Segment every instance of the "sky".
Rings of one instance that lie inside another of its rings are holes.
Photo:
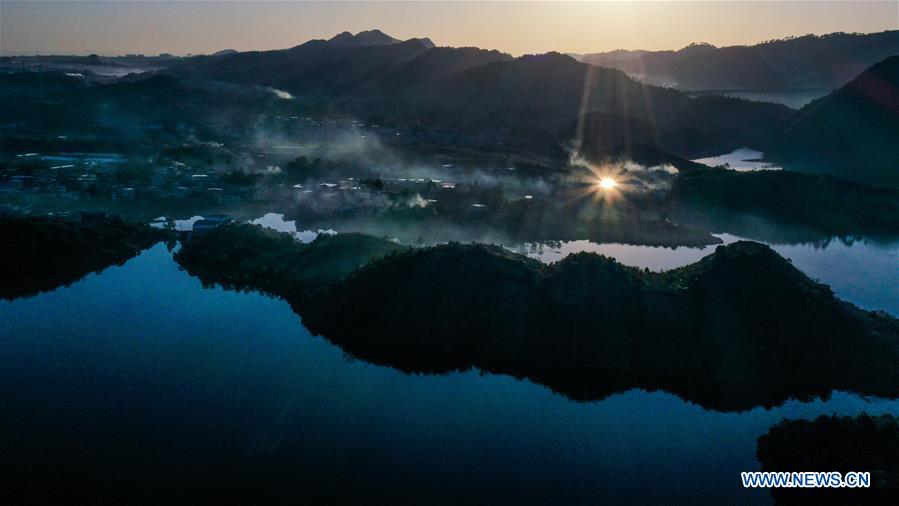
[[[76,1],[0,0],[0,54],[102,54],[211,53],[222,49],[259,50],[291,47],[315,38],[328,38],[344,30],[354,32],[377,28],[397,38],[427,37],[440,46],[477,46],[518,55],[553,51],[581,53],[620,49],[677,49],[695,41],[720,45],[751,44],[792,35],[899,30],[899,0],[875,1],[818,1],[778,2],[702,1],[698,2],[666,1],[574,2],[556,1],[520,2],[407,1],[403,2],[362,1],[287,2],[253,1]]]

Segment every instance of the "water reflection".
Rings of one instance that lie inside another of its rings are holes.
[[[196,502],[212,496],[253,503],[290,499],[309,502],[452,503],[515,502],[531,504],[588,503],[769,503],[766,490],[744,490],[738,472],[760,468],[755,456],[756,439],[784,417],[810,419],[822,414],[899,413],[899,403],[838,392],[826,401],[790,401],[774,409],[757,408],[738,413],[711,412],[671,394],[630,389],[591,403],[576,403],[530,382],[473,370],[442,375],[414,375],[348,358],[326,340],[310,336],[286,302],[260,295],[205,288],[175,264],[161,243],[128,262],[54,292],[12,302],[0,302],[0,335],[4,335],[0,366],[0,422],[12,431],[0,440],[0,452],[10,485],[28,486],[30,476],[52,481],[31,494],[64,493],[68,502],[100,495],[118,503],[138,490],[167,502]]]
[[[196,215],[186,219],[178,219],[174,220],[174,229],[177,231],[192,231],[195,223],[203,219],[203,216]]]
[[[812,278],[830,286],[839,297],[865,309],[886,311],[894,315],[899,315],[899,258],[899,242],[882,243],[862,240],[828,240],[819,242],[800,244],[785,244],[767,243],[781,255],[788,259],[799,269]],[[679,247],[674,248],[613,243],[597,243],[586,240],[515,244],[511,249],[546,263],[556,262],[571,254],[581,252],[591,252],[611,257],[625,265],[652,270],[657,272],[681,267],[695,262],[713,252],[717,245],[699,248]],[[729,244],[746,238],[726,233],[714,234],[724,244]]]
[[[259,225],[280,232],[289,233],[298,241],[302,243],[308,243],[313,241],[319,234],[334,234],[338,233],[334,229],[300,230],[297,228],[295,220],[284,220],[284,214],[280,213],[269,212],[264,215],[249,222],[249,223]]]
[[[747,148],[740,148],[732,152],[717,156],[704,158],[693,160],[695,162],[704,164],[713,167],[725,165],[730,169],[740,172],[760,170],[782,170],[782,167],[764,161],[764,153]]]
[[[711,245],[699,248],[683,247],[646,246],[616,243],[597,243],[587,240],[546,242],[538,243],[526,243],[511,249],[546,263],[553,263],[561,260],[571,254],[583,252],[595,253],[613,258],[625,265],[652,270],[658,272],[676,268],[693,263],[712,253],[718,245]],[[740,239],[726,234],[716,236],[723,240],[723,244],[729,244]]]

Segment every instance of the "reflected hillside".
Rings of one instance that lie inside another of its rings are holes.
[[[800,242],[824,238],[828,236],[867,235],[889,240],[899,236],[899,189],[874,187],[825,176],[813,176],[781,171],[738,172],[734,171],[705,171],[681,176],[675,180],[668,198],[672,205],[672,214],[683,222],[742,235],[768,234],[760,239],[776,242]],[[752,219],[764,221],[768,229],[750,233],[744,228]]]
[[[507,171],[477,172],[447,171],[425,174],[420,179],[389,177],[351,181],[332,174],[328,180],[341,182],[333,188],[307,189],[285,214],[309,227],[396,237],[406,243],[440,243],[449,241],[512,243],[587,239],[592,241],[661,246],[704,246],[720,242],[712,235],[724,232],[769,242],[790,243],[826,241],[835,237],[866,237],[886,243],[899,238],[899,190],[850,182],[830,177],[779,171],[740,172],[712,167],[683,173],[662,161],[649,166],[621,160],[602,163],[580,162],[584,165],[560,173],[538,176]],[[600,183],[604,177],[616,181],[614,186],[604,189]]]
[[[146,226],[124,222],[116,218],[102,214],[83,213],[69,217],[26,217],[0,216],[0,234],[6,245],[0,249],[0,276],[4,280],[0,289],[0,298],[7,299],[29,296],[70,284],[93,272],[98,272],[112,265],[120,265],[141,251],[166,237],[163,232]]]
[[[722,247],[696,264],[659,274],[634,269],[594,254],[576,254],[550,266],[495,247],[459,244],[394,251],[366,265],[364,258],[380,257],[385,251],[351,255],[361,268],[333,278],[325,285],[309,281],[308,272],[316,267],[302,259],[340,239],[358,247],[360,239],[322,236],[309,245],[289,245],[286,238],[251,226],[227,226],[187,241],[175,257],[180,264],[206,281],[262,290],[286,298],[303,317],[304,325],[362,359],[411,371],[436,373],[471,367],[528,378],[575,399],[591,400],[636,387],[665,390],[716,410],[737,410],[776,405],[790,398],[825,396],[834,388],[872,395],[896,396],[895,367],[899,360],[899,323],[887,314],[863,311],[834,297],[828,288],[812,281],[767,247],[746,241]]]

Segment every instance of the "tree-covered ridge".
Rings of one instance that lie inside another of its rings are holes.
[[[704,43],[693,44],[676,51],[628,51],[622,50],[582,55],[581,61],[597,65],[620,69],[633,75],[638,75],[650,82],[672,85],[684,90],[803,89],[815,88],[832,89],[843,85],[864,69],[889,56],[899,53],[899,31],[894,30],[868,34],[847,33],[795,36],[761,42],[757,44],[719,47]]]
[[[78,217],[28,217],[0,216],[0,235],[6,245],[0,249],[0,278],[4,279],[0,287],[0,298],[9,299],[32,295],[45,291],[50,291],[78,280],[90,273],[100,271],[111,265],[120,265],[147,247],[166,238],[166,233],[142,224],[129,223],[110,216],[83,214]]]
[[[320,235],[310,244],[299,243],[290,235],[270,230],[258,225],[233,224],[220,227],[206,234],[197,234],[190,238],[176,254],[176,260],[192,274],[207,282],[243,290],[255,289],[279,295],[292,294],[297,297],[302,293],[340,280],[353,271],[376,258],[404,248],[396,242],[361,234]]]
[[[319,238],[307,247],[254,227],[230,227],[185,243],[177,258],[187,269],[209,281],[268,291],[291,302],[311,331],[322,334],[360,358],[410,371],[438,372],[470,367],[527,377],[577,399],[596,399],[626,388],[665,389],[712,408],[729,410],[777,404],[791,397],[826,396],[833,388],[895,397],[899,362],[899,321],[882,313],[863,311],[836,298],[829,288],[808,278],[767,246],[745,241],[722,247],[696,264],[659,274],[632,268],[595,254],[580,253],[548,266],[496,246],[454,243],[426,248],[405,248],[359,236]],[[341,266],[334,277],[316,278],[311,274],[335,264]],[[234,234],[241,234],[251,246],[237,246]],[[335,251],[318,255],[334,245]]]

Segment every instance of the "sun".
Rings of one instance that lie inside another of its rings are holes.
[[[598,183],[599,187],[604,190],[611,190],[615,188],[618,184],[616,180],[610,177],[602,177]]]
[[[612,205],[617,201],[625,198],[629,185],[627,173],[623,165],[611,163],[594,164],[582,159],[574,158],[572,165],[585,170],[574,174],[574,180],[577,184],[572,189],[574,197],[590,197],[595,204]]]

